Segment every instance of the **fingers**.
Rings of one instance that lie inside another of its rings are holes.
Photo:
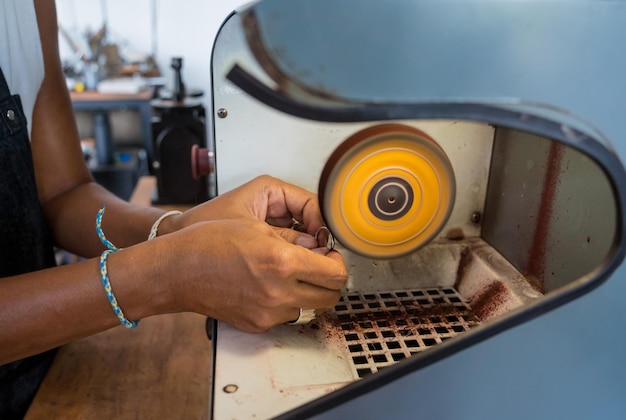
[[[308,249],[312,249],[318,247],[318,243],[316,239],[311,235],[302,232],[297,230],[285,228],[275,228],[274,230],[283,238],[287,241],[295,245],[299,245]]]
[[[293,325],[302,324],[306,324],[318,317],[322,316],[329,309],[327,308],[317,309],[313,309],[299,308],[297,314],[298,312],[298,317],[291,320],[286,323]]]
[[[332,290],[312,285],[309,283],[300,281],[295,287],[292,292],[293,300],[293,306],[300,308],[312,309],[313,308],[333,308],[337,303],[341,295],[341,290]]]
[[[302,188],[267,175],[262,175],[235,189],[219,195],[213,199],[186,212],[180,221],[185,226],[204,220],[248,218],[266,222],[274,226],[283,227],[290,227],[294,219],[305,225],[308,233],[312,235],[324,224],[316,195]]]
[[[318,244],[313,235],[292,229],[272,227],[266,223],[246,217],[226,219],[194,224],[189,230],[181,230],[173,239],[187,233],[197,239],[193,249],[205,249],[212,262],[210,280],[207,284],[206,276],[194,275],[194,290],[209,290],[211,293],[179,293],[181,305],[191,306],[193,310],[224,321],[247,331],[263,331],[274,325],[291,321],[297,318],[299,309],[330,308],[336,304],[348,277],[344,261],[340,254]],[[199,267],[206,265],[204,258],[195,258],[191,261]],[[211,238],[224,238],[218,247]],[[202,268],[190,271],[196,274]]]
[[[333,290],[338,290],[343,287],[347,278],[347,273],[343,258],[337,251],[332,251],[326,246],[319,246],[319,241],[314,236],[291,229],[279,228],[274,228],[274,232],[290,243],[299,246],[292,249],[283,262],[287,266],[286,271],[299,280],[317,286]]]
[[[267,207],[267,221],[279,226],[285,226],[284,222],[288,218],[294,218],[305,225],[308,233],[312,234],[324,225],[316,195],[306,190],[295,185],[284,182],[278,179],[267,176],[262,176],[260,180],[267,183],[266,192],[268,200]]]
[[[273,228],[273,232],[277,233],[280,238],[275,237],[266,243],[264,248],[268,250],[274,248],[271,253],[273,262],[268,267],[273,267],[265,277],[264,283],[267,288],[260,299],[259,304],[274,315],[274,322],[278,318],[282,323],[296,320],[299,308],[311,309],[316,308],[332,308],[339,301],[341,290],[345,285],[348,276],[342,256],[337,251],[331,251],[326,247],[318,247],[315,239],[310,235],[289,229],[281,229]],[[302,241],[307,242],[305,246],[292,246]],[[281,238],[289,242],[283,242]]]
[[[309,249],[319,254],[326,255],[328,251],[334,249],[335,241],[329,230],[324,225],[315,232],[315,235],[311,235],[298,228],[288,228],[290,229],[274,227],[274,229],[279,235],[292,244],[299,245]],[[300,224],[299,226],[304,226]]]
[[[325,256],[329,254],[331,251],[328,247],[324,246],[322,247],[317,247],[310,250],[313,252]]]
[[[264,331],[278,324],[295,323],[301,315],[301,310],[303,311],[302,318],[299,323],[304,323],[309,321],[316,316],[319,316],[328,311],[332,310],[339,300],[340,296],[340,292],[335,292],[329,295],[325,300],[321,300],[317,290],[305,291],[313,286],[304,283],[299,286],[303,289],[296,294],[300,295],[304,291],[305,295],[310,293],[312,298],[305,297],[300,299],[293,307],[287,306],[276,308],[265,308],[267,317],[259,317],[259,312],[249,321],[257,330]],[[266,323],[259,323],[255,324],[255,322],[265,319]]]
[[[335,291],[342,289],[345,285],[348,275],[343,258],[338,252],[334,251],[322,250],[318,248],[314,248],[316,252],[299,247],[294,247],[291,252],[289,257],[291,261],[285,261],[286,270],[290,272],[290,276],[302,282],[321,288],[329,289]]]
[[[291,229],[274,228],[274,232],[292,244],[298,245],[285,257],[288,261],[286,271],[295,270],[289,274],[289,280],[280,287],[287,287],[287,294],[278,294],[287,297],[275,314],[284,324],[298,319],[300,308],[308,309],[317,308],[333,308],[340,298],[340,290],[344,287],[347,276],[342,256],[337,252],[331,251],[325,246],[319,246],[316,238],[308,234]],[[301,248],[307,248],[309,252]]]
[[[265,313],[261,312],[256,312],[250,315],[247,319],[243,319],[238,322],[233,323],[234,326],[244,331],[254,333],[259,333],[267,331],[273,327],[280,324],[294,324],[295,326],[296,321],[300,320],[299,324],[304,323],[305,319],[300,319],[301,312],[301,308],[297,308],[284,308],[271,310]],[[303,315],[307,320],[311,321],[311,315],[308,309],[302,307]],[[315,309],[315,315],[318,316],[327,310],[325,307],[321,309]]]

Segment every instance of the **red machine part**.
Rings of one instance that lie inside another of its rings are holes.
[[[201,148],[197,145],[193,145],[191,151],[192,175],[194,179],[198,179],[202,176],[209,175],[215,173],[215,160],[213,152],[206,148]]]

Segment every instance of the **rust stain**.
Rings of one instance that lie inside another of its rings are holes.
[[[467,248],[463,248],[461,252],[457,273],[455,281],[455,289],[458,290],[460,289],[460,285],[463,280],[466,276],[466,273],[470,265],[473,260],[473,255]]]
[[[545,294],[545,290],[543,285],[542,282],[538,281],[534,276],[525,276],[525,278],[530,286],[535,290],[541,294]]]
[[[500,309],[510,296],[509,291],[503,283],[499,281],[494,282],[489,284],[474,297],[470,303],[470,306],[474,313],[476,315],[482,320],[486,320],[498,314]]]
[[[538,217],[532,245],[529,251],[527,273],[533,276],[543,285],[545,281],[545,269],[547,249],[547,244],[553,212],[563,157],[565,149],[563,145],[557,142],[552,142],[550,146],[547,166],[538,214]]]

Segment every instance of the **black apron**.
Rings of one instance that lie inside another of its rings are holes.
[[[11,94],[1,69],[0,70],[0,256],[0,278],[20,274],[51,267],[55,265],[53,244],[43,216],[37,194],[27,124],[19,96]],[[54,350],[1,366],[0,367],[0,419],[19,419],[23,417],[54,357]]]

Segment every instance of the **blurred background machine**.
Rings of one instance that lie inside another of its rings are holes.
[[[321,208],[351,274],[339,304],[304,326],[279,326],[264,334],[245,334],[221,322],[211,322],[214,368],[212,372],[211,415],[216,418],[494,418],[617,418],[626,411],[626,337],[620,332],[625,321],[622,300],[626,295],[626,272],[623,265],[626,176],[619,156],[626,154],[625,132],[619,113],[626,107],[626,61],[611,47],[623,30],[626,9],[614,2],[526,2],[405,0],[390,7],[385,1],[363,4],[357,0],[264,0],[241,8],[226,19],[216,39],[212,59],[212,87],[217,193],[223,193],[264,172],[319,193]]]
[[[172,92],[160,91],[159,98],[152,101],[151,105],[155,114],[152,125],[154,157],[152,168],[157,180],[157,188],[152,201],[156,204],[196,204],[205,201],[209,198],[208,177],[195,177],[192,171],[191,151],[193,147],[206,149],[206,111],[199,98],[204,94],[200,91],[187,89],[183,81],[182,73],[183,59],[178,57],[172,59],[171,66],[174,71],[174,80]]]

